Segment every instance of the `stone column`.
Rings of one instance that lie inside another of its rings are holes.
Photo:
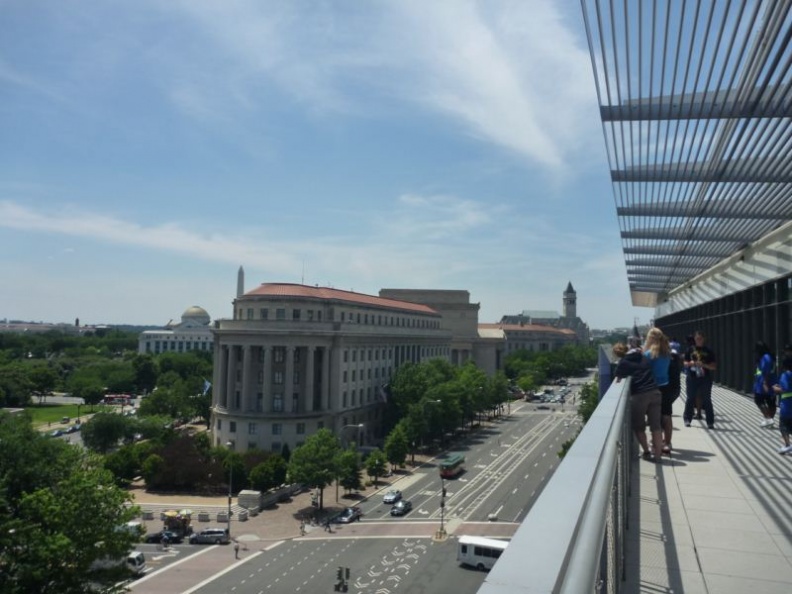
[[[227,409],[228,404],[227,384],[228,362],[228,349],[226,345],[222,345],[219,349],[218,356],[219,364],[215,370],[214,374],[213,399],[216,404]]]
[[[292,346],[286,346],[286,357],[284,389],[284,411],[297,412],[292,409],[293,405],[293,397],[294,387],[293,383],[294,371],[294,352],[296,347]]]
[[[332,348],[328,346],[323,348],[322,364],[321,383],[320,387],[321,395],[321,404],[322,410],[327,411],[331,409],[330,398],[330,361]]]
[[[342,375],[341,368],[341,348],[332,348],[329,354],[331,375],[328,376],[329,402],[328,410],[338,414],[342,409],[341,379]],[[333,375],[332,370],[336,370]]]
[[[305,396],[304,395],[305,405],[304,410],[307,412],[312,412],[314,407],[314,367],[315,347],[311,345],[306,347],[306,363],[305,367],[306,371],[306,375],[304,384]]]
[[[246,412],[252,410],[251,402],[255,397],[255,392],[251,389],[252,363],[252,349],[251,345],[242,345],[243,353],[242,374],[241,397],[241,411]]]
[[[228,362],[226,370],[226,394],[227,410],[235,410],[236,371],[237,367],[236,360],[236,345],[228,345]]]
[[[262,352],[261,371],[263,380],[262,384],[263,404],[262,402],[263,412],[270,412],[272,409],[271,376],[268,365],[271,365],[272,351],[271,347],[267,346],[261,346]]]

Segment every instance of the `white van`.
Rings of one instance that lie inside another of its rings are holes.
[[[128,568],[134,575],[139,576],[145,573],[146,569],[146,562],[144,553],[141,551],[133,551],[127,556],[126,563]]]
[[[494,539],[475,536],[462,535],[459,539],[457,551],[457,561],[461,564],[473,567],[479,570],[490,570],[506,548],[508,544],[508,541]]]

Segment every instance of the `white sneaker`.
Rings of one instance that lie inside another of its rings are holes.
[[[778,453],[782,455],[787,453],[787,447],[789,446],[783,446],[778,449]]]
[[[782,448],[781,451],[782,454],[787,454],[792,453],[792,445],[790,445]]]
[[[767,418],[763,418],[760,422],[760,427],[766,427],[768,419]]]

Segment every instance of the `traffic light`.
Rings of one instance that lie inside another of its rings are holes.
[[[346,567],[345,570],[345,579],[348,580],[349,580],[350,575],[350,571],[349,567]]]
[[[337,569],[337,571],[336,576],[338,581],[341,582],[343,581],[343,567],[339,566]]]

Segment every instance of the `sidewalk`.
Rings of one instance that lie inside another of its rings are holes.
[[[792,583],[792,486],[789,476],[792,456],[781,456],[776,452],[781,443],[778,429],[759,427],[760,415],[751,399],[716,385],[713,393],[717,429],[708,431],[704,422],[694,421],[688,429],[682,423],[683,397],[674,403],[674,431],[672,456],[659,465],[639,460],[633,476],[626,550],[627,578],[622,591],[639,593],[682,592],[689,594],[742,594],[749,592],[768,594],[787,594]]]
[[[292,499],[261,511],[245,521],[237,521],[235,512],[231,524],[232,537],[248,548],[263,549],[274,541],[299,537],[301,520],[310,516],[313,510],[310,490],[295,495]],[[190,508],[193,512],[193,529],[197,531],[204,528],[225,524],[216,522],[216,512],[228,509],[228,495],[213,497],[186,495],[166,495],[147,492],[140,488],[132,488],[133,502],[144,511],[151,510],[155,512],[153,520],[143,521],[147,532],[154,532],[162,528],[159,512],[168,509],[178,510]],[[335,484],[324,489],[324,511],[329,513],[357,505],[374,495],[391,488],[400,480],[410,477],[414,471],[430,460],[428,456],[416,456],[416,467],[410,466],[387,478],[381,478],[376,486],[369,486],[351,496],[344,496],[344,489],[340,489],[337,503]],[[198,511],[210,511],[210,522],[197,522]],[[309,534],[313,530],[322,531],[322,527],[309,525],[305,526]],[[232,510],[239,510],[235,497],[232,501]]]

